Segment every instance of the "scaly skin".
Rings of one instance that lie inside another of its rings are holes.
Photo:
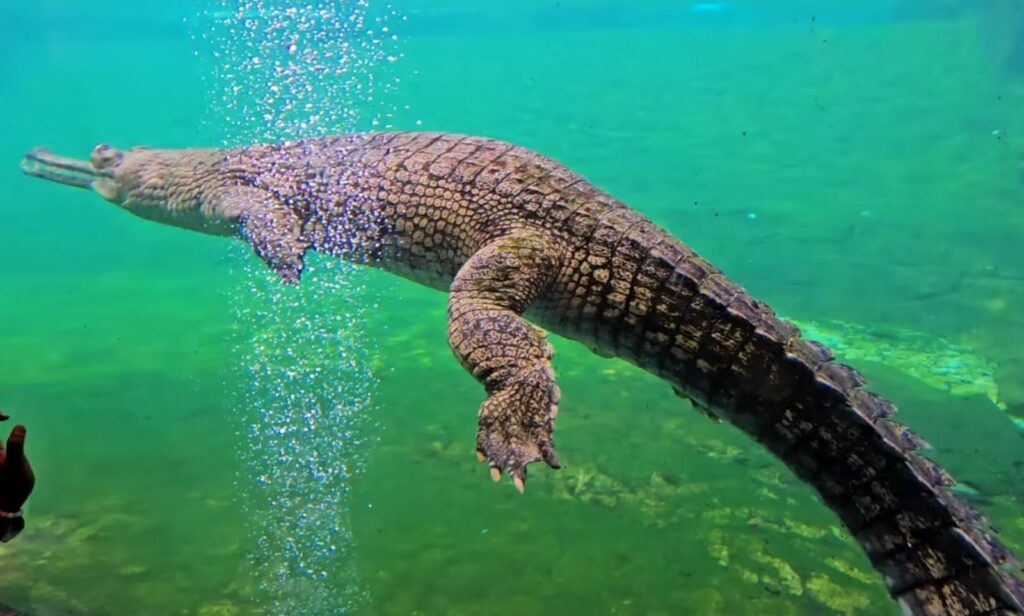
[[[497,481],[506,472],[523,491],[528,464],[541,460],[558,468],[552,434],[560,396],[551,365],[553,352],[538,324],[587,345],[600,355],[621,357],[663,378],[699,409],[731,421],[765,446],[814,487],[859,541],[906,613],[928,615],[1024,614],[1024,591],[1010,554],[991,537],[983,519],[946,490],[953,480],[933,463],[915,453],[924,443],[890,418],[896,407],[862,388],[864,381],[853,369],[833,363],[829,351],[812,342],[668,233],[561,165],[522,148],[490,140],[442,134],[396,133],[348,136],[234,150],[119,151],[100,145],[89,165],[36,150],[25,159],[26,173],[92,189],[139,216],[209,233],[242,235],[286,283],[299,282],[307,249],[374,265],[438,289],[449,290],[449,343],[458,359],[485,387],[488,395],[480,410],[477,450]]]

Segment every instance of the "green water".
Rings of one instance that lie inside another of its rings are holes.
[[[408,17],[403,34],[396,126],[478,134],[514,141],[563,161],[671,230],[781,313],[833,337],[841,353],[901,408],[901,417],[936,446],[935,458],[978,492],[977,501],[1010,546],[1024,551],[1024,440],[1003,409],[1024,415],[1024,57],[1024,8],[1013,2],[863,2],[737,2],[725,12],[694,15],[688,3],[520,2],[510,9],[481,9],[477,2],[394,3]],[[24,536],[0,549],[0,601],[34,614],[250,614],[269,609],[257,571],[265,557],[253,529],[261,510],[241,495],[259,452],[247,451],[245,373],[259,325],[239,317],[239,305],[270,305],[256,259],[226,242],[134,219],[92,195],[24,178],[17,168],[22,153],[37,145],[80,156],[98,142],[174,147],[219,144],[221,119],[210,112],[211,68],[188,33],[203,5],[150,8],[113,0],[48,0],[0,10],[0,406],[29,427],[28,452],[39,477]],[[355,540],[344,559],[358,574],[323,583],[332,592],[358,588],[355,612],[370,614],[886,614],[898,610],[838,520],[778,463],[729,426],[713,424],[673,396],[667,386],[621,362],[601,359],[560,339],[556,367],[564,394],[557,435],[563,470],[533,469],[525,497],[491,482],[473,455],[476,411],[484,392],[456,363],[446,345],[445,296],[372,271],[357,278],[360,294],[283,291],[312,314],[351,312],[353,300],[378,305],[350,326],[364,343],[378,383],[363,431],[368,438],[340,520]]]

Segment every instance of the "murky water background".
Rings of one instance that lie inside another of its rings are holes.
[[[1011,545],[1024,550],[1024,438],[1008,417],[1024,414],[1024,213],[1024,9],[1015,2],[770,2],[698,3],[524,2],[491,10],[473,2],[393,2],[395,46],[369,44],[353,73],[377,75],[373,102],[347,80],[310,81],[315,102],[345,100],[313,128],[289,113],[278,127],[237,109],[245,96],[280,112],[251,65],[228,77],[223,67],[253,39],[216,39],[212,6],[45,0],[0,11],[0,405],[30,428],[28,451],[40,477],[24,536],[0,550],[0,601],[36,614],[246,614],[262,612],[401,614],[864,614],[897,613],[866,561],[829,512],[781,466],[728,426],[710,424],[653,378],[559,340],[556,364],[564,395],[557,437],[564,470],[532,473],[527,496],[491,483],[473,456],[476,412],[484,393],[457,365],[445,344],[445,296],[401,281],[316,260],[314,276],[299,290],[277,288],[243,247],[134,219],[93,196],[21,177],[17,160],[33,145],[83,156],[98,142],[176,147],[220,144],[335,125],[452,131],[486,135],[530,146],[567,163],[682,237],[751,291],[837,349],[901,406],[902,418],[922,433]],[[238,100],[223,95],[230,84],[246,85]]]

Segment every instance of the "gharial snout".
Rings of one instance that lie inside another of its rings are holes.
[[[67,185],[93,189],[108,198],[112,198],[111,189],[115,187],[114,174],[123,157],[123,152],[106,145],[100,145],[93,151],[90,162],[58,156],[43,148],[37,148],[26,154],[21,164],[22,171],[28,175]]]

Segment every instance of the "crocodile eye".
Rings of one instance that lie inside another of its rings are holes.
[[[106,144],[100,144],[94,150],[92,154],[91,160],[93,167],[100,171],[111,167],[115,167],[120,164],[124,156],[123,152]]]

